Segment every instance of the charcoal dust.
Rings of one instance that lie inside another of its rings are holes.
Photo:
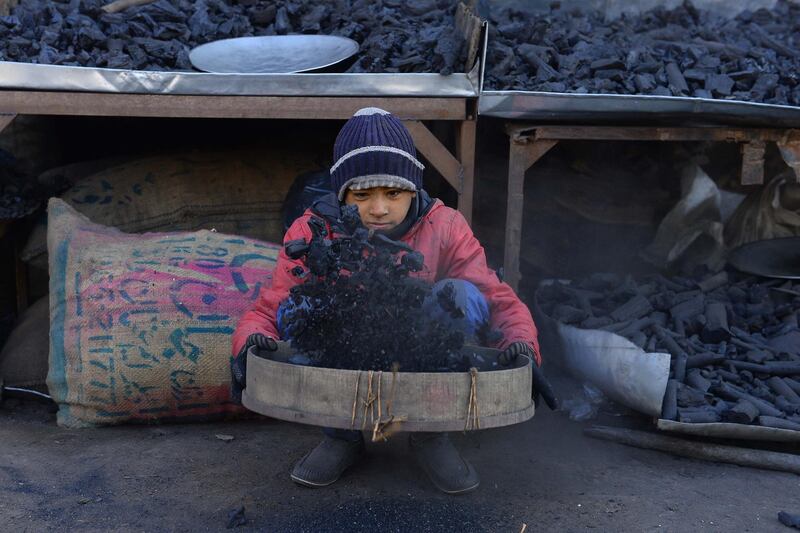
[[[222,0],[163,0],[113,13],[105,13],[101,8],[109,2],[102,0],[62,1],[22,0],[9,15],[0,18],[0,60],[44,64],[161,71],[190,71],[189,51],[195,46],[226,38],[296,34],[325,34],[351,38],[360,44],[360,51],[348,72],[440,72],[444,74],[465,70],[466,48],[463,38],[457,36],[454,23],[455,3],[445,0],[382,1],[340,0],[319,3],[281,0],[275,2],[259,0],[232,3]]]
[[[301,283],[292,288],[290,296],[291,306],[284,314],[283,320],[292,348],[304,354],[312,365],[321,367],[389,371],[397,364],[400,371],[411,372],[436,371],[467,371],[471,365],[470,359],[462,356],[460,351],[464,343],[464,334],[432,319],[423,309],[423,303],[431,291],[431,284],[410,274],[422,270],[424,258],[405,244],[371,232],[362,226],[356,206],[346,206],[333,236],[322,219],[314,217],[309,220],[312,237],[311,241],[299,240],[286,243],[286,254],[295,259],[304,257],[306,268],[297,267],[293,274],[304,278]],[[453,310],[454,301],[440,294],[439,306],[444,302],[444,309]]]
[[[577,283],[544,285],[537,291],[537,302],[546,315],[560,322],[584,329],[598,329],[621,335],[647,352],[670,353],[671,371],[662,412],[662,418],[691,423],[729,422],[785,429],[800,430],[800,329],[797,324],[800,313],[800,282],[760,278],[729,272],[693,277],[667,277],[656,275],[637,280],[612,274],[595,274]]]
[[[800,105],[800,5],[787,0],[778,0],[774,8],[744,11],[732,19],[695,7],[688,1],[671,10],[661,7],[608,22],[600,11],[581,12],[563,9],[556,2],[546,14],[531,14],[512,8],[497,9],[492,13],[487,66],[486,85],[490,88],[572,93],[684,96],[719,99],[731,99],[785,105]]]

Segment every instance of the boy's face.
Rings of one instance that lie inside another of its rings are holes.
[[[394,188],[380,187],[367,189],[347,191],[344,200],[347,205],[357,205],[362,222],[368,229],[388,231],[400,224],[406,217],[416,192]]]

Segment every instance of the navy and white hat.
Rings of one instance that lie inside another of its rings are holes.
[[[375,187],[390,187],[414,191],[421,189],[424,165],[417,159],[413,140],[407,129],[397,117],[380,108],[371,107],[360,109],[345,124],[337,136],[334,147],[334,163],[330,170],[333,190],[337,192],[339,200],[343,199],[348,189],[359,190]]]

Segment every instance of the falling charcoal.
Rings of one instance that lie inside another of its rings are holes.
[[[286,254],[296,258],[303,257],[310,274],[290,291],[289,301],[295,304],[284,314],[284,322],[292,347],[308,357],[314,365],[322,367],[390,371],[396,363],[403,372],[466,370],[473,364],[464,360],[460,352],[464,342],[464,334],[448,324],[428,317],[421,309],[424,301],[431,294],[431,285],[409,274],[423,269],[423,258],[403,243],[378,234],[373,235],[360,225],[356,206],[345,206],[335,238],[329,235],[325,222],[318,218],[311,218],[308,223],[313,238],[303,246],[297,241],[286,242]],[[454,313],[446,285],[437,303],[445,312]],[[392,323],[389,331],[380,324]]]

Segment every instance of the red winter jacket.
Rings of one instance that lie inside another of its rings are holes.
[[[488,268],[484,251],[461,213],[444,205],[440,200],[435,200],[432,206],[414,224],[400,240],[424,255],[424,269],[414,274],[431,283],[447,278],[454,278],[468,281],[476,285],[489,303],[491,316],[491,327],[501,332],[503,337],[496,347],[502,350],[514,342],[521,341],[533,346],[538,364],[541,364],[536,328],[529,310],[506,283],[500,282],[494,271]],[[235,358],[249,335],[258,332],[276,339],[280,338],[277,329],[277,311],[281,302],[288,297],[290,288],[302,281],[291,273],[292,268],[302,265],[302,260],[290,260],[281,248],[270,286],[263,286],[254,308],[243,315],[233,335],[232,352]],[[284,242],[302,238],[310,242],[312,234],[307,222],[315,214],[309,209],[295,221],[284,236]]]

